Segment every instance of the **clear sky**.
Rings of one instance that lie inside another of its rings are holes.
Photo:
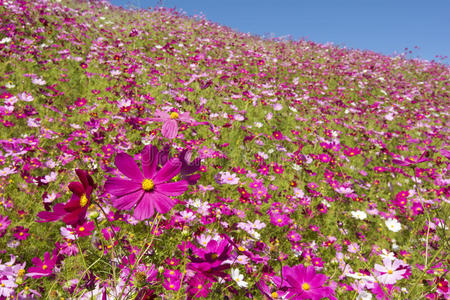
[[[109,0],[112,4],[127,7],[131,6],[145,8],[159,5],[170,8],[176,8],[185,12],[190,16],[202,14],[209,20],[232,28],[241,32],[260,35],[287,36],[297,39],[301,38],[320,43],[331,42],[336,45],[357,49],[370,50],[388,55],[404,53],[406,47],[413,52],[407,57],[443,61],[435,55],[450,56],[450,0]],[[450,58],[446,58],[443,62],[449,64]]]

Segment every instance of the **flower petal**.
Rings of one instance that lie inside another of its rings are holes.
[[[115,163],[120,172],[129,178],[141,181],[144,179],[140,169],[136,162],[134,160],[131,156],[125,153],[120,153],[116,155],[115,159]]]
[[[136,191],[142,189],[142,184],[138,182],[114,177],[115,178],[108,178],[106,182],[105,183],[105,191],[115,196],[125,196],[125,195]]]
[[[139,220],[143,220],[148,219],[152,217],[154,213],[154,206],[155,200],[156,198],[155,193],[145,193],[141,200],[137,205],[134,211],[133,217]]]
[[[182,180],[182,181],[166,183],[162,183],[155,186],[155,192],[158,192],[167,196],[177,196],[183,194],[188,188],[188,183],[186,180]]]
[[[138,191],[125,195],[121,197],[118,197],[112,200],[114,208],[115,207],[121,210],[128,210],[132,208],[143,196],[146,193],[142,190],[138,190]]]
[[[155,195],[153,197],[154,201],[153,204],[158,212],[162,214],[164,214],[166,213],[176,204],[174,200],[160,193],[155,192],[151,194]]]
[[[171,119],[164,122],[162,128],[161,127],[161,132],[163,136],[169,139],[173,139],[177,136],[178,130],[178,125],[176,120]]]
[[[71,191],[75,194],[80,197],[85,193],[85,190],[83,186],[80,182],[70,182],[68,186]]]
[[[64,209],[64,203],[58,203],[54,205],[53,210],[54,211],[42,211],[37,214],[37,216],[41,219],[36,221],[38,222],[52,222],[63,218],[67,213]]]
[[[143,150],[141,154],[141,164],[145,178],[152,178],[155,174],[158,162],[158,150],[156,146],[152,145],[148,146],[146,146]]]
[[[177,158],[172,158],[157,172],[153,179],[155,184],[168,181],[178,174],[180,171],[181,167],[181,163],[179,159]]]

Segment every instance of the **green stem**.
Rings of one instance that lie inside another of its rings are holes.
[[[422,273],[421,275],[416,281],[411,289],[408,293],[406,298],[409,299],[410,294],[416,289],[418,282],[420,282],[425,275],[429,268],[425,268]],[[445,247],[441,247],[433,257],[431,261],[430,260],[430,264],[431,266],[438,255],[439,255],[444,248]]]
[[[121,291],[121,293],[118,299],[122,299],[122,297],[124,293],[128,283],[134,270],[136,266],[137,265],[138,265],[145,254],[149,249],[152,245],[155,235],[153,234],[151,239],[146,248],[140,254],[138,258],[133,265],[130,270],[129,274]],[[160,219],[159,217],[159,213],[156,214],[154,221],[155,219],[157,220],[156,225],[156,227],[154,226],[155,222],[152,222],[152,226],[150,230],[150,232],[153,232],[153,230],[158,228]]]

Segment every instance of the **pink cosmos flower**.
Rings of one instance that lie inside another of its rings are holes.
[[[374,265],[374,269],[380,274],[376,277],[381,283],[386,284],[394,284],[399,280],[403,278],[403,275],[406,271],[406,269],[402,269],[400,268],[402,263],[401,261],[396,259],[392,260],[389,258],[384,258],[383,261],[384,266],[377,264]]]
[[[69,188],[73,193],[71,199],[66,203],[58,203],[53,208],[53,212],[47,211],[38,212],[37,216],[41,219],[36,222],[51,222],[61,220],[69,225],[74,225],[81,224],[84,222],[88,207],[89,207],[91,194],[96,186],[91,176],[84,170],[77,169],[76,173],[81,182],[72,182],[69,184]]]
[[[5,233],[8,227],[11,224],[11,220],[7,217],[9,216],[4,216],[0,215],[0,237],[2,237]]]
[[[401,166],[409,166],[424,162],[429,161],[428,157],[430,156],[430,155],[428,151],[424,151],[419,158],[415,157],[411,157],[404,159],[406,160],[392,159],[392,162]]]
[[[35,266],[28,269],[28,273],[26,275],[29,277],[35,278],[39,278],[51,275],[53,273],[53,269],[56,263],[57,255],[51,256],[50,252],[45,252],[44,257],[44,261],[42,261],[39,257],[35,257],[31,260]]]
[[[178,124],[177,120],[188,123],[191,123],[195,121],[194,119],[190,117],[190,112],[185,112],[180,115],[178,112],[173,112],[169,114],[163,111],[157,109],[155,112],[155,117],[150,120],[164,122],[161,131],[164,137],[169,138],[167,139],[172,139],[176,137],[178,132]]]
[[[181,285],[181,281],[180,278],[166,278],[162,284],[163,287],[167,290],[169,290],[178,291]]]
[[[118,154],[115,159],[115,163],[120,172],[130,179],[114,178],[108,178],[105,184],[105,190],[114,196],[113,200],[113,206],[122,210],[128,210],[135,207],[133,216],[139,220],[145,220],[153,216],[155,210],[162,214],[166,213],[175,205],[175,201],[169,197],[181,195],[188,189],[188,183],[185,179],[177,182],[168,182],[174,177],[179,174],[182,164],[178,158],[173,158],[169,160],[163,165],[161,169],[157,170],[158,162],[158,149],[154,146],[146,146],[141,154],[142,170],[130,155],[123,153]]]
[[[191,263],[188,264],[188,269],[196,271],[212,281],[217,281],[216,277],[225,277],[226,273],[223,271],[230,268],[230,264],[226,261],[229,259],[231,251],[231,246],[225,238],[219,242],[215,240],[210,240],[207,245],[205,249],[193,247],[193,251],[196,256],[190,256]]]
[[[75,228],[75,232],[78,237],[88,236],[92,234],[92,233],[95,228],[94,222],[86,222],[86,223],[79,225]]]
[[[271,223],[276,226],[281,227],[285,226],[289,224],[290,219],[287,215],[281,214],[273,214],[271,217]]]
[[[210,287],[211,289],[212,284],[207,278],[199,274],[190,279],[188,283],[188,291],[189,295],[195,296],[196,298],[203,297],[207,297],[210,292]]]
[[[13,234],[16,239],[21,240],[26,240],[27,238],[30,234],[28,233],[29,229],[22,226],[18,226],[13,229],[14,234]]]
[[[12,299],[14,297],[12,296],[14,292],[16,287],[18,286],[15,281],[16,281],[14,277],[10,276],[0,276],[0,297],[2,297],[2,299],[7,299],[11,296]]]
[[[280,290],[286,291],[286,298],[299,300],[304,299],[318,300],[327,297],[332,300],[335,299],[333,290],[329,287],[323,286],[326,280],[328,279],[326,275],[316,273],[313,266],[306,267],[302,265],[291,267],[285,265],[282,269],[283,280],[277,276],[273,278],[274,283],[278,286]]]

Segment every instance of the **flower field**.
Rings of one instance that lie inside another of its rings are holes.
[[[170,9],[125,10],[103,1],[0,0],[0,299],[443,299],[449,299],[449,246],[450,144],[449,136],[450,70],[448,65],[337,47],[303,40],[269,39],[243,34],[201,18],[189,17]]]

